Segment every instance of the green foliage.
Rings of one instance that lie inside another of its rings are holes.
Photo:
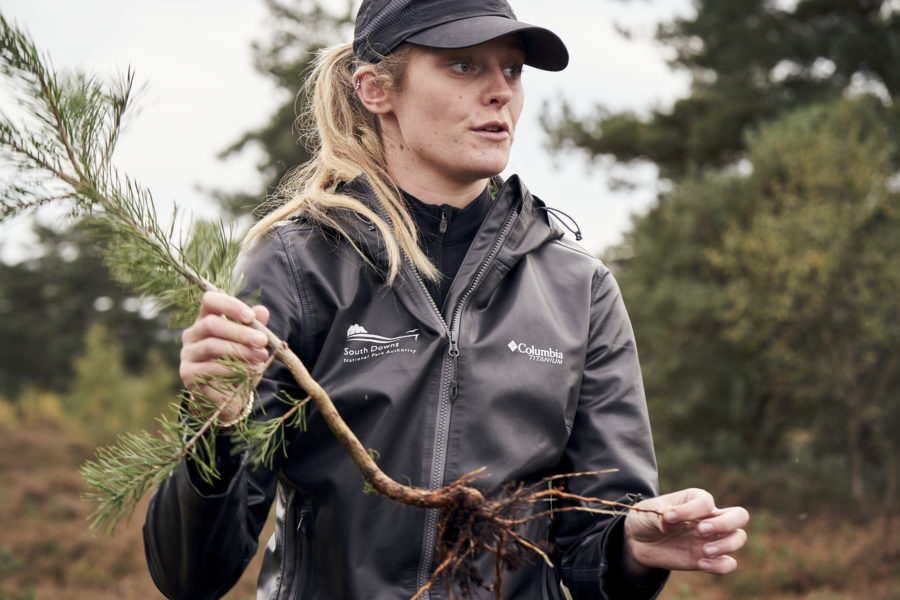
[[[85,495],[85,499],[98,505],[91,517],[93,527],[97,527],[109,533],[113,533],[117,524],[123,519],[129,517],[135,506],[145,494],[166,479],[184,458],[193,450],[195,461],[205,475],[215,474],[215,462],[208,460],[212,443],[211,436],[204,437],[197,432],[185,431],[183,423],[164,416],[159,420],[159,431],[155,433],[144,431],[122,434],[116,445],[99,448],[94,458],[83,465],[82,474],[90,489]],[[199,443],[184,451],[178,450],[184,446],[182,436],[193,433]]]
[[[838,480],[859,506],[892,504],[896,499],[898,443],[892,433],[900,423],[900,371],[900,327],[894,315],[900,291],[900,265],[890,258],[900,253],[900,200],[892,163],[898,144],[883,126],[885,108],[869,97],[815,105],[790,114],[749,134],[746,141],[752,172],[746,175],[704,171],[686,180],[645,217],[637,219],[626,244],[617,249],[620,278],[635,323],[663,468],[684,474],[693,472],[700,461],[743,469],[746,474],[780,465],[778,472],[768,474],[772,490],[780,484],[777,473],[798,476],[822,491]]]
[[[794,503],[854,501],[858,510],[897,504],[900,449],[890,433],[900,424],[897,370],[900,334],[894,313],[900,285],[896,256],[900,240],[897,173],[900,163],[900,14],[894,1],[801,0],[794,2],[698,0],[695,14],[660,26],[656,38],[675,52],[671,64],[691,74],[690,95],[645,117],[595,107],[593,114],[578,117],[567,104],[542,116],[553,147],[626,161],[650,161],[673,185],[649,214],[637,219],[624,244],[611,250],[637,330],[664,480],[673,485],[712,485],[745,501]]]
[[[306,430],[306,414],[305,407],[310,398],[297,399],[282,391],[281,399],[284,410],[283,414],[273,415],[268,419],[248,424],[234,432],[232,437],[236,446],[236,451],[245,453],[250,464],[263,468],[273,468],[274,459],[277,453],[287,456],[288,442],[292,432]]]
[[[837,96],[854,87],[872,88],[890,99],[900,93],[900,11],[888,0],[849,2],[838,0],[799,0],[791,10],[782,3],[757,0],[697,0],[696,15],[661,26],[656,38],[676,52],[672,65],[690,73],[692,80],[691,96],[679,100],[669,109],[655,109],[646,119],[630,113],[613,113],[600,106],[584,117],[577,117],[566,104],[554,112],[545,106],[543,121],[555,149],[578,149],[593,157],[609,155],[620,161],[646,160],[657,164],[663,177],[680,178],[699,168],[731,165],[745,154],[744,132],[801,106]],[[883,118],[883,126],[900,135],[900,110],[895,102]],[[891,158],[900,163],[900,154]]]
[[[95,443],[108,443],[114,440],[117,433],[151,426],[154,418],[167,406],[166,398],[170,397],[177,388],[177,377],[174,369],[163,361],[158,352],[151,352],[145,370],[137,375],[126,372],[122,359],[122,345],[106,327],[96,323],[87,331],[83,352],[77,356],[74,364],[75,376],[70,390],[63,397],[63,402],[70,424]]]
[[[342,8],[327,8],[319,2],[311,0],[264,0],[270,11],[274,24],[273,30],[264,43],[254,45],[256,67],[258,71],[270,77],[280,89],[286,91],[288,100],[277,109],[265,126],[245,134],[220,155],[225,157],[254,145],[264,152],[258,167],[265,179],[263,189],[257,194],[236,194],[219,191],[216,194],[221,205],[232,214],[240,215],[255,207],[275,189],[288,170],[307,162],[311,157],[310,151],[300,138],[295,122],[308,111],[308,98],[301,91],[310,72],[315,54],[321,48],[349,39],[352,28],[355,2],[351,0],[344,1]]]
[[[186,262],[181,247],[191,247],[188,242],[176,243],[174,228],[178,221],[177,214],[173,214],[170,227],[165,228],[158,222],[152,196],[149,191],[116,169],[110,161],[125,117],[132,103],[132,73],[111,84],[80,74],[60,76],[46,66],[46,62],[30,39],[0,16],[0,56],[4,75],[19,93],[17,97],[27,110],[27,118],[22,122],[0,113],[0,157],[20,172],[0,197],[0,220],[50,201],[72,200],[74,212],[89,216],[88,221],[97,225],[105,247],[103,256],[113,275],[125,284],[159,300],[164,308],[172,307],[177,315],[193,311],[196,304],[196,288],[217,284],[222,289],[234,293],[236,285],[230,279],[237,245],[231,244],[215,253],[232,257],[230,262],[206,262],[197,270]],[[221,226],[198,227],[198,232],[207,237],[198,244],[221,242],[228,237]],[[48,185],[55,191],[47,194]]]
[[[122,119],[130,102],[133,77],[130,71],[119,81],[107,86],[84,74],[59,77],[45,66],[46,60],[23,32],[11,25],[0,14],[0,58],[4,77],[26,111],[25,122],[21,123],[0,112],[0,157],[21,172],[0,191],[0,220],[54,200],[65,199],[73,200],[77,209],[87,209],[91,202],[89,186],[108,176],[109,161],[123,123]],[[47,178],[46,173],[55,173],[59,177]]]
[[[166,307],[173,307],[177,315],[194,315],[199,293],[218,290],[234,293],[237,283],[232,276],[237,247],[222,224],[197,224],[189,241],[175,239],[175,215],[168,229],[159,224],[150,192],[119,171],[111,163],[112,152],[131,99],[131,75],[111,86],[85,76],[59,77],[28,37],[0,16],[0,63],[4,77],[11,82],[30,118],[15,120],[0,114],[0,158],[16,166],[17,176],[0,197],[0,218],[8,218],[50,200],[71,200],[75,214],[85,214],[97,233],[102,256],[115,277]],[[115,446],[100,449],[95,459],[85,464],[81,472],[92,490],[86,496],[99,504],[92,516],[93,525],[111,533],[120,520],[131,513],[140,498],[163,479],[184,460],[191,460],[204,480],[216,479],[215,439],[222,430],[217,417],[223,411],[199,393],[184,396],[169,415],[158,419],[158,433],[126,433]],[[77,361],[77,381],[69,409],[85,411],[117,427],[136,420],[139,409],[126,405],[138,391],[131,387],[114,357],[121,353],[104,331],[95,328],[88,338],[88,353]],[[213,389],[228,385],[237,398],[250,398],[256,374],[236,361],[223,361],[229,373],[205,382]],[[248,448],[269,444],[273,428],[268,422],[249,421],[239,425],[241,443]],[[59,332],[52,332],[42,342],[51,344]],[[43,192],[49,186],[60,192],[50,196]],[[98,361],[108,361],[105,373],[98,365]],[[297,414],[301,407],[292,407],[286,413]],[[281,424],[297,422],[281,417]]]
[[[61,397],[57,394],[30,385],[25,387],[16,399],[5,406],[11,412],[12,418],[8,425],[10,429],[18,424],[30,427],[38,425],[50,424],[61,427],[66,424],[66,416],[62,404]]]
[[[57,393],[63,392],[71,384],[73,359],[82,351],[85,333],[93,324],[102,323],[122,346],[124,367],[131,374],[145,368],[150,351],[164,355],[170,365],[178,359],[176,349],[161,317],[153,311],[145,312],[146,303],[110,280],[86,224],[80,223],[61,230],[35,226],[39,247],[38,256],[12,265],[0,263],[0,339],[14,343],[0,344],[0,392],[11,399],[17,399],[24,386],[33,384]]]

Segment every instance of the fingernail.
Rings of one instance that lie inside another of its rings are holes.
[[[248,322],[252,322],[255,318],[255,313],[251,309],[247,308],[242,310],[241,315],[243,321]]]
[[[710,523],[702,523],[698,525],[698,531],[702,534],[710,533],[713,529],[713,525]]]
[[[705,560],[700,560],[698,563],[698,568],[701,570],[705,571],[710,569],[712,565],[711,561]]]
[[[713,545],[711,546],[707,546],[705,549],[706,554],[711,557],[716,556],[719,552],[719,550],[717,546]]]
[[[665,512],[665,519],[668,521],[673,522],[677,521],[678,517],[676,511],[672,510],[670,510]]]
[[[260,333],[255,333],[251,339],[252,344],[259,347],[263,347],[267,345],[267,340],[266,336]]]

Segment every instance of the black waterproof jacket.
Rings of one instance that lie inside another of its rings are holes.
[[[618,468],[615,473],[571,479],[567,489],[587,496],[624,501],[657,494],[656,467],[634,339],[618,287],[606,266],[564,237],[563,232],[515,176],[500,189],[450,288],[441,312],[409,264],[392,287],[340,236],[296,220],[281,224],[244,259],[246,291],[271,310],[270,328],[290,344],[330,395],[345,420],[391,478],[435,489],[484,466],[486,477],[477,484],[489,493],[508,482],[533,482],[549,474]],[[377,494],[365,494],[359,472],[313,408],[307,430],[292,436],[286,458],[278,453],[274,470],[241,465],[220,492],[206,489],[183,466],[159,488],[150,505],[144,531],[147,558],[154,581],[168,598],[197,600],[221,597],[236,581],[257,549],[257,538],[277,495],[277,524],[266,551],[259,582],[258,599],[397,600],[409,598],[428,581],[435,567],[437,512],[400,505]],[[503,576],[504,597],[519,600],[563,599],[562,580],[576,598],[651,598],[659,592],[661,577],[647,588],[632,586],[617,563],[622,518],[571,512],[532,521],[522,530],[527,539],[552,547],[553,569],[539,559]],[[274,395],[280,389],[302,398],[286,369],[276,362],[257,388],[268,419],[285,409]],[[350,234],[376,267],[386,262],[376,234],[364,220],[349,217]],[[363,177],[343,187],[346,192],[374,203]],[[481,567],[487,581],[493,579],[493,559],[486,555]],[[439,584],[426,597],[433,600],[451,597]],[[492,592],[476,590],[480,598],[495,598]]]

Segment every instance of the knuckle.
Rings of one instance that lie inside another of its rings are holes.
[[[203,356],[215,358],[220,358],[225,354],[220,350],[218,342],[215,338],[208,337],[196,343],[200,351]]]

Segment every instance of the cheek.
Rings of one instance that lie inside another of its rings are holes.
[[[510,112],[512,120],[514,126],[517,124],[522,112],[524,105],[524,96],[521,90],[511,102],[510,105]]]

